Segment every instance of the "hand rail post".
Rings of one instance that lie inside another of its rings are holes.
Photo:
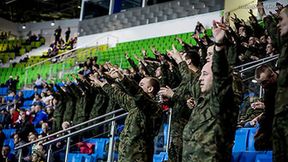
[[[116,124],[115,120],[111,122],[111,128],[110,135],[109,144],[108,157],[107,162],[113,162],[114,156],[114,149],[113,151],[114,147],[114,142],[115,130]],[[115,117],[115,114],[112,116]]]

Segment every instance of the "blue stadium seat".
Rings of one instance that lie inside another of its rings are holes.
[[[56,83],[59,85],[57,86],[63,87],[61,86],[66,86],[61,82]]]
[[[4,145],[8,145],[9,146],[11,151],[10,152],[14,154],[15,153],[14,146],[14,139],[10,138],[12,139],[5,139],[4,141]]]
[[[15,154],[14,145],[14,140],[12,139],[5,139],[3,145],[5,146],[9,146],[10,148],[10,152],[13,154]]]
[[[85,160],[83,156],[82,155],[82,154],[69,153],[68,156],[68,162],[85,162]]]
[[[154,154],[153,158],[153,162],[163,162],[164,160],[168,160],[168,156],[166,152],[161,152],[158,154]]]
[[[26,110],[29,110],[31,108],[32,104],[33,101],[31,100],[26,100],[27,101],[24,101],[23,105],[24,106],[20,107]]]
[[[249,152],[251,151],[245,151],[241,152],[233,152],[233,161],[236,162],[254,162],[257,154],[257,152],[253,151]]]
[[[96,156],[94,155],[82,154],[83,158],[84,158],[84,162],[95,162],[96,160]]]
[[[12,134],[14,134],[16,130],[17,129],[4,129],[2,130],[5,135],[6,139],[10,139]]]
[[[249,132],[248,143],[248,149],[247,147],[248,150],[246,151],[255,151],[254,142],[255,144],[254,136],[257,130],[256,128],[249,128]]]
[[[248,139],[249,129],[245,128],[239,128],[241,129],[237,129],[236,132],[235,136],[235,140],[233,148],[233,152],[239,152],[246,151],[247,147],[247,143]]]
[[[95,149],[94,154],[96,154],[96,158],[99,159],[105,159],[107,155],[107,152],[105,151],[105,147],[108,142],[109,142],[109,138],[92,138],[84,140],[84,141],[88,143],[92,143],[95,144]]]
[[[8,94],[8,88],[7,87],[3,87],[1,88],[0,89],[0,96],[7,96]]]
[[[23,106],[29,106],[29,108],[32,104],[33,100],[26,100],[25,102],[24,100]]]
[[[22,93],[23,91],[23,95],[25,99],[30,98],[34,95],[34,90],[23,90]]]
[[[41,134],[42,133],[42,129],[40,128],[35,128],[35,132],[36,130],[37,134]]]
[[[256,157],[255,162],[272,162],[272,151],[267,151],[269,152],[265,152],[257,154]]]
[[[12,96],[5,96],[4,99],[5,102],[10,101],[11,103],[14,99],[14,97]]]

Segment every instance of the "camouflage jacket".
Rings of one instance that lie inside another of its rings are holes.
[[[189,69],[187,64],[184,61],[179,64],[179,70],[181,74],[182,80],[180,84],[175,90],[175,92],[172,98],[172,100],[174,103],[173,109],[172,122],[178,120],[185,120],[186,124],[189,119],[192,110],[191,110],[187,107],[186,102],[190,97],[198,98],[200,93],[199,84],[198,86],[199,71],[196,73],[192,71]]]
[[[288,92],[287,94],[288,88],[288,39],[287,35],[283,37],[280,37],[279,32],[277,29],[276,25],[277,23],[273,20],[271,16],[267,16],[264,20],[264,23],[267,30],[268,28],[268,32],[272,40],[274,46],[279,48],[280,50],[281,48],[280,53],[278,61],[279,77],[278,75],[277,86],[276,98],[275,107],[275,113],[273,114],[277,115],[283,113],[287,113],[288,109]]]
[[[192,111],[189,121],[185,127],[183,133],[183,150],[182,161],[199,161],[197,162],[222,161],[220,162],[230,161],[232,152],[232,144],[233,140],[232,137],[233,133],[231,129],[232,125],[229,121],[236,108],[234,104],[234,97],[232,87],[232,75],[228,72],[230,71],[225,52],[225,50],[217,52],[216,50],[213,56],[212,72],[213,70],[213,84],[212,88],[210,92],[204,96],[200,97],[196,102],[196,107]],[[237,120],[236,116],[233,120]]]
[[[154,137],[158,134],[160,127],[162,123],[162,110],[154,100],[150,97],[134,82],[126,78],[120,83],[122,84],[127,93],[124,92],[119,88],[115,86],[113,87],[107,84],[102,89],[109,95],[110,99],[114,100],[123,108],[128,111],[128,115],[125,120],[125,126],[120,136],[119,153],[119,162],[152,162],[153,158],[154,148]]]

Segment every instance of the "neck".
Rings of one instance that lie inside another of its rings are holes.
[[[196,73],[199,69],[193,65],[191,64],[187,66],[189,67],[188,68],[194,72]]]
[[[151,93],[146,93],[152,98],[156,97]]]

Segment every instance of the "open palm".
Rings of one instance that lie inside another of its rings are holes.
[[[223,40],[225,36],[225,24],[224,24],[217,22],[218,23],[214,22],[213,35],[215,39],[215,42],[218,43],[223,43]]]

